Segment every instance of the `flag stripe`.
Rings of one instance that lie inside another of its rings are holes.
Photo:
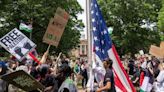
[[[126,79],[130,85],[130,86],[132,90],[132,92],[136,92],[136,91],[131,81],[130,81],[128,76],[123,67],[121,63],[121,61],[118,56],[117,52],[114,45],[112,45],[112,51],[114,52],[115,58],[116,58],[119,65],[126,78]]]
[[[124,92],[127,92],[126,87],[125,89],[125,85],[124,87],[120,80],[116,72],[115,73],[115,69],[113,69],[114,71],[115,76],[114,77],[115,84],[116,88],[118,87],[118,88]],[[117,90],[119,89],[117,89],[115,89]]]
[[[124,92],[119,88],[117,87],[119,86],[115,86],[116,88],[116,92]]]
[[[19,28],[21,30],[23,30],[27,32],[32,32],[32,25],[31,24],[29,25],[23,24],[25,23],[20,23]]]
[[[131,89],[129,84],[123,72],[122,71],[121,67],[119,65],[115,55],[113,51],[113,49],[110,49],[108,52],[110,58],[113,62],[113,69],[115,69],[116,74],[117,72],[118,78],[119,78],[121,82],[124,86],[128,92],[133,92],[132,89]]]

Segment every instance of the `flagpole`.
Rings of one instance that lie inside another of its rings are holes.
[[[89,79],[87,85],[87,86],[91,92],[93,90],[93,86],[91,88],[92,83],[93,85],[92,81],[93,81],[92,78],[93,78],[92,71],[92,41],[91,36],[92,38],[91,25],[91,13],[90,12],[91,8],[90,10],[91,4],[91,0],[86,0],[86,22],[87,36],[88,48],[88,52],[87,56],[88,58],[89,72],[91,74],[88,74]]]
[[[91,10],[90,7],[91,3],[90,5],[91,1],[92,0],[86,0],[86,23],[87,35],[88,49],[88,63],[91,64],[92,64],[92,57],[91,59],[92,55],[92,52],[91,54],[92,50],[92,46],[91,35],[91,24],[90,20],[91,22],[90,11]]]

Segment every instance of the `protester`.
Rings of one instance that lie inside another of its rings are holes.
[[[155,92],[164,92],[164,63],[163,61],[160,65],[159,63],[159,68],[160,72],[156,79],[156,83],[154,84],[155,86]]]
[[[134,61],[132,60],[130,60],[128,66],[128,73],[131,77],[134,73]]]
[[[80,76],[81,78],[80,73],[80,68],[79,61],[77,59],[75,62],[74,70],[73,68],[75,80],[75,84],[76,86],[79,80],[80,78],[81,80]]]
[[[66,74],[65,78],[66,77],[64,81],[63,80],[62,84],[59,89],[58,92],[78,92],[76,87],[73,81],[70,77],[72,72],[70,67],[64,70],[67,70],[62,72]]]
[[[105,85],[101,85],[100,88],[98,88],[96,92],[100,92],[104,91],[111,92],[116,92],[115,87],[114,79],[114,75],[112,69],[112,67],[113,61],[109,59],[107,61],[106,59],[103,63],[106,70],[106,73],[104,79],[104,83],[103,84]]]
[[[131,80],[133,81],[131,82],[135,85],[133,86],[139,87],[139,82],[141,69],[140,64],[140,62],[137,62],[135,65],[135,72]]]
[[[57,67],[56,65],[56,69],[55,72],[56,70],[55,75],[55,80],[57,84],[58,85],[54,85],[57,86],[57,89],[60,88],[60,87],[65,79],[66,79],[69,74],[67,74],[69,73],[65,71],[69,71],[67,70],[71,69],[69,65],[68,66],[68,61],[64,59],[63,58],[61,62],[62,64],[61,65]]]
[[[153,59],[155,60],[152,60],[153,66],[154,78],[158,78],[156,77],[158,76],[160,71],[158,67],[160,63],[161,62],[157,59]]]
[[[61,82],[62,83],[58,91],[59,92],[77,92],[76,86],[74,84],[73,80],[71,79],[71,75],[73,71],[72,70],[70,66],[68,65],[68,61],[64,60],[63,59],[61,67],[59,69],[59,73],[61,74],[60,78],[62,75],[62,79],[59,84],[59,86]]]
[[[3,81],[5,80],[0,79],[0,92],[8,92],[8,86],[7,82]],[[2,76],[2,75],[7,73],[7,67],[3,61],[0,61],[0,76]]]
[[[48,65],[43,65],[42,66],[41,65],[39,70],[40,74],[40,78],[39,82],[43,84],[46,88],[43,90],[46,92],[54,92],[53,89],[54,85],[58,85],[54,83],[56,83],[55,78],[54,76],[50,74],[49,67]]]
[[[87,71],[86,67],[87,69],[86,64],[85,62],[82,62],[81,69],[81,75],[83,76],[82,81],[82,88],[85,89],[86,87],[86,86],[88,79]]]

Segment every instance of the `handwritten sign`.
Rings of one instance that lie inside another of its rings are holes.
[[[31,91],[39,89],[42,90],[44,89],[44,86],[40,83],[36,81],[33,77],[22,70],[18,70],[20,71],[13,72],[9,74],[3,75],[2,78],[4,80],[11,84],[12,84],[17,87],[20,88],[25,91]]]
[[[62,17],[67,20],[69,19],[69,14],[64,10],[59,7],[58,7],[56,11],[56,14]]]
[[[0,39],[0,45],[4,48],[9,52],[14,55],[17,59],[21,61],[24,57],[25,55],[29,53],[32,49],[36,47],[36,45],[22,33],[17,29],[16,28],[14,29],[1,38]]]
[[[58,8],[54,17],[55,18],[51,18],[46,31],[43,38],[43,42],[47,43],[48,44],[53,45],[57,47],[61,38],[62,35],[64,31],[66,25],[68,21],[69,15],[69,14],[62,9],[60,8]]]

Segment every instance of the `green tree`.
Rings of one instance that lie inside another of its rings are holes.
[[[164,0],[162,2],[162,7],[159,13],[158,20],[158,28],[160,32],[161,40],[163,40],[164,42]]]
[[[104,17],[106,21],[108,27],[113,27],[113,31],[112,35],[113,43],[116,44],[116,47],[120,55],[121,54],[122,55],[130,52],[131,53],[133,54],[138,52],[141,49],[147,52],[148,51],[151,44],[159,44],[160,40],[159,31],[157,31],[157,19],[158,13],[161,7],[161,0],[104,0],[97,0],[100,2],[98,2],[100,6]]]
[[[62,51],[64,53],[66,53],[73,48],[77,47],[79,43],[80,33],[79,31],[84,27],[84,23],[83,25],[82,20],[78,20],[77,18],[77,14],[82,13],[83,10],[82,9],[78,3],[77,0],[13,0],[0,0],[0,37],[1,37],[5,34],[17,26],[17,29],[21,21],[28,22],[33,21],[33,26],[32,39],[37,45],[37,51],[42,52],[44,52],[48,46],[48,45],[42,42],[42,39],[45,32],[50,19],[51,18],[53,17],[58,6],[64,9],[70,14],[70,18],[68,22],[62,37],[59,45],[57,48],[51,46],[51,50],[49,51],[55,51],[58,53]],[[29,33],[23,32],[24,33],[28,36],[29,36]]]

